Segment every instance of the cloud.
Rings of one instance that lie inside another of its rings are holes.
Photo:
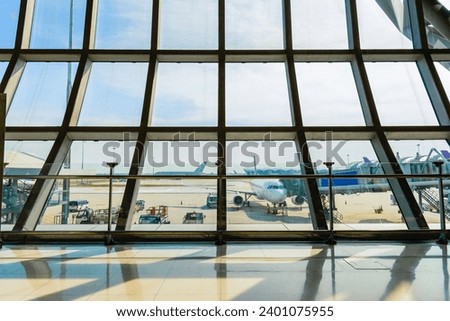
[[[336,125],[340,126],[345,125],[365,125],[364,121],[362,111],[351,68],[350,63],[296,63],[296,68],[303,121],[303,125]]]
[[[119,0],[99,1],[98,24],[96,38],[96,48],[136,49],[144,49],[150,47],[151,29],[152,1],[144,0],[123,1]]]
[[[217,85],[218,73],[216,64],[208,63],[199,64],[195,63],[185,63],[181,64],[171,63],[162,63],[158,65],[154,106],[154,118],[151,124],[156,126],[185,125],[217,125]]]
[[[80,124],[85,126],[88,125],[130,125],[137,126],[140,124],[148,65],[147,63],[94,63],[92,69],[80,117]]]
[[[34,126],[38,125],[43,126],[47,125],[54,126],[60,126],[65,112],[67,99],[67,63],[51,63],[29,62],[26,66],[17,90],[7,116],[7,125],[12,126],[30,125]]]
[[[226,0],[226,48],[231,49],[280,49],[284,47],[283,40],[282,7],[282,2],[278,0],[257,1],[251,0]]]
[[[348,48],[347,30],[345,6],[344,1],[328,0],[315,1],[307,0],[295,0],[291,2],[292,4],[292,21],[294,48],[321,49],[344,49]]]
[[[218,46],[218,4],[217,0],[166,0],[161,2],[162,7],[161,11],[160,26],[160,47],[164,49],[216,49]]]
[[[416,64],[413,62],[404,62],[390,63],[379,62],[365,64],[371,85],[380,119],[383,125],[436,125],[437,121],[436,117]]]
[[[243,125],[256,126],[260,125],[275,126],[288,126],[292,125],[289,98],[287,87],[285,65],[282,63],[273,63],[267,64],[257,63],[235,64],[231,63],[227,65],[226,99],[227,121],[228,125]]]

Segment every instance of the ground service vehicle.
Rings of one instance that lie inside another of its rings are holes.
[[[87,208],[89,203],[87,200],[71,200],[73,201],[69,201],[69,212],[72,212],[81,211]]]
[[[139,224],[170,224],[170,221],[169,221],[167,216],[155,215],[144,214],[139,217]]]
[[[211,193],[207,196],[206,205],[209,208],[217,208],[217,194],[213,193]]]
[[[197,212],[193,211],[195,212],[190,212],[186,213],[183,219],[183,224],[203,224],[206,216],[202,213]]]
[[[76,224],[108,224],[108,217],[109,209],[102,209],[94,210],[90,208],[86,208],[78,213],[76,217]],[[118,220],[118,216],[119,214],[116,208],[112,209],[111,223],[116,224]]]

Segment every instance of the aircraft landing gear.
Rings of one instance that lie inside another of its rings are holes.
[[[287,206],[286,202],[284,202],[277,205],[278,204],[273,204],[273,207],[271,207],[268,203],[266,204],[267,208],[267,213],[275,215],[280,214],[287,216],[288,215],[287,210]]]

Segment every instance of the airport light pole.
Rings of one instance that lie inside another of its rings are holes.
[[[2,225],[3,211],[3,188],[4,168],[9,164],[4,162],[5,152],[4,154],[5,140],[5,135],[6,113],[6,94],[2,93],[0,96],[0,161],[2,165],[1,169],[0,178],[1,183],[0,184],[0,199],[1,203],[0,214],[0,250],[3,245],[3,240],[1,232]]]
[[[328,244],[332,245],[336,244],[336,240],[334,238],[334,219],[333,212],[334,204],[333,200],[334,200],[332,192],[332,176],[331,178],[332,172],[332,166],[335,162],[324,162],[324,164],[328,169],[328,182],[329,206],[330,226],[330,233],[329,237],[326,241],[325,243]]]
[[[71,182],[69,178],[63,178],[63,193],[62,197],[63,199],[61,212],[61,224],[68,224],[69,216],[70,189]],[[70,1],[69,18],[69,36],[68,49],[73,49],[73,25],[74,5],[73,0]],[[68,104],[72,87],[72,63],[68,61],[67,70],[66,98],[66,103]],[[71,169],[71,153],[70,148],[64,162],[64,169]]]
[[[433,165],[438,168],[439,178],[438,177],[439,185],[439,204],[440,220],[440,224],[441,230],[440,235],[437,241],[435,241],[439,244],[448,244],[448,241],[446,237],[446,232],[445,211],[444,194],[443,190],[442,169],[443,161],[436,161],[432,163],[434,164]]]
[[[110,245],[114,245],[114,242],[111,235],[112,215],[112,183],[113,179],[112,177],[114,169],[118,164],[117,162],[107,162],[106,164],[108,165],[110,169],[109,186],[109,204],[108,208],[109,208],[108,214],[107,233],[106,238],[105,245],[109,246]]]

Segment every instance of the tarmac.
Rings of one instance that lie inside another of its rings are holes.
[[[217,209],[206,207],[207,194],[216,192],[216,181],[208,179],[203,180],[175,179],[155,179],[142,181],[140,187],[137,199],[146,201],[144,210],[135,212],[133,216],[133,223],[132,230],[216,230]],[[249,200],[249,205],[241,208],[235,207],[232,201],[238,191],[250,191],[249,181],[229,180],[227,198],[227,221],[229,230],[312,230],[309,208],[306,202],[302,206],[294,205],[288,198],[286,208],[275,214],[269,213],[267,201],[257,199],[253,195]],[[379,193],[336,194],[334,214],[336,221],[333,227],[337,230],[367,229],[371,230],[386,229],[407,230],[406,226],[402,219],[398,206],[391,202],[391,192],[377,192]],[[70,200],[85,199],[89,201],[88,206],[93,209],[107,209],[109,201],[109,186],[107,180],[95,183],[87,182],[72,184],[70,191]],[[159,208],[159,206],[167,206],[170,224],[138,224],[140,215],[149,213],[151,207]],[[59,225],[62,206],[56,205],[47,208],[41,221],[40,225]],[[113,182],[112,207],[119,207],[125,188],[125,182]],[[202,212],[205,216],[204,224],[182,224],[186,212]],[[439,214],[435,212],[424,211],[424,216],[428,224],[433,226],[439,224]],[[71,212],[69,216],[70,229],[80,230],[80,226],[75,227],[77,212]],[[84,229],[104,229],[104,225],[95,227],[82,224]],[[328,199],[324,197],[324,207],[328,208]],[[9,230],[7,226],[3,230]]]

